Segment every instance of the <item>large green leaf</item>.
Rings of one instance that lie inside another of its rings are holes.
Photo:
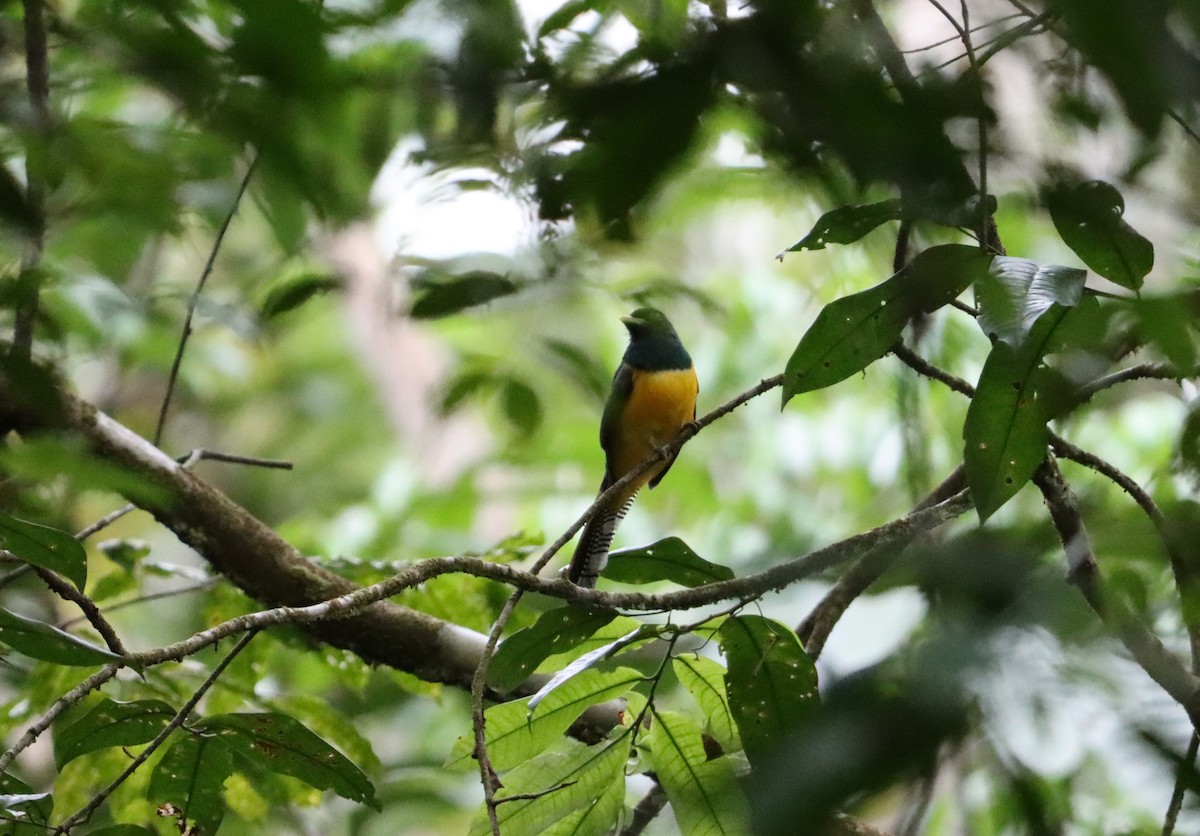
[[[576,606],[565,606],[552,609],[542,614],[534,624],[512,635],[501,643],[488,667],[488,681],[491,686],[501,692],[509,691],[527,679],[547,657],[574,647],[617,616],[616,611]]]
[[[22,520],[0,511],[0,547],[7,550],[23,561],[55,572],[71,580],[81,591],[86,583],[87,571],[86,550],[72,535],[57,529]]]
[[[542,836],[551,826],[614,791],[614,784],[620,785],[623,796],[625,780],[625,767],[630,755],[632,736],[627,729],[621,729],[614,739],[587,746],[570,739],[562,739],[555,748],[523,763],[503,776],[503,787],[497,795],[499,800],[513,796],[531,796],[501,804],[497,811],[502,833],[506,836]],[[479,815],[468,832],[473,836],[482,836],[490,831],[486,815]],[[603,823],[596,819],[595,828],[581,831],[591,833],[606,832],[597,826]]]
[[[706,730],[721,746],[724,751],[733,752],[742,748],[735,721],[731,712],[725,684],[726,668],[716,661],[696,654],[681,654],[673,659],[673,668],[680,681],[691,694],[705,715],[707,722]]]
[[[964,423],[964,462],[971,495],[981,521],[985,520],[1018,492],[1031,477],[1045,456],[1049,433],[1046,423],[1049,417],[1038,388],[1043,358],[1050,349],[1056,332],[1072,309],[1054,305],[1039,318],[1025,341],[1017,348],[1001,340],[994,344],[982,371]]]
[[[888,351],[897,341],[914,310],[912,300],[899,276],[894,276],[881,284],[867,290],[838,299],[823,308],[810,328],[801,339],[785,367],[783,389],[783,405],[796,395],[833,385],[864,369]]]
[[[830,386],[862,370],[887,352],[896,343],[909,319],[918,312],[931,312],[953,300],[975,281],[984,275],[991,256],[979,250],[961,245],[942,245],[924,251],[898,273],[873,288],[836,300],[823,308],[792,354],[784,371],[783,404],[787,403],[794,395]]]
[[[122,658],[99,646],[89,643],[53,626],[17,614],[0,607],[0,643],[5,644],[30,657],[58,664],[74,666],[93,666],[122,661]]]
[[[987,275],[975,285],[979,312],[978,322],[985,333],[1014,347],[1020,346],[1040,317],[1054,304],[1069,307],[1077,305],[1081,298],[1087,272],[1083,270],[1056,265],[1042,265],[1030,260],[1003,256],[996,256]]]
[[[902,202],[896,199],[875,203],[843,206],[825,213],[818,220],[810,232],[783,252],[823,249],[827,244],[847,244],[855,242],[885,222],[903,218]]]
[[[510,278],[490,271],[476,270],[449,279],[425,284],[417,291],[410,313],[413,318],[423,319],[444,317],[516,292],[518,287]]]
[[[232,752],[271,771],[296,778],[319,790],[331,790],[344,798],[380,809],[372,783],[356,765],[293,717],[278,712],[222,714],[197,723],[196,729],[216,733]]]
[[[698,725],[686,715],[667,711],[654,711],[650,743],[651,762],[671,804],[676,821],[683,836],[703,836],[739,834],[750,834],[749,808],[736,780],[730,759],[726,755],[709,760]]]
[[[755,615],[740,615],[726,620],[719,632],[720,643],[728,664],[725,682],[731,712],[736,722],[743,745],[752,767],[759,768],[769,763],[772,752],[785,740],[792,729],[819,709],[816,668],[805,653],[795,632],[779,622]]]
[[[222,790],[224,782],[233,773],[233,758],[223,739],[216,735],[188,732],[179,737],[168,749],[153,771],[147,791],[147,799],[158,804],[170,804],[177,808],[180,821],[193,824],[201,833],[216,833],[225,812],[225,805]]]
[[[1093,271],[1126,288],[1137,291],[1154,265],[1154,245],[1134,230],[1123,218],[1124,202],[1119,190],[1102,180],[1074,184],[1061,184],[1047,190],[1046,201],[1059,236]]]
[[[529,707],[529,700],[512,701],[491,707],[486,712],[486,737],[489,755],[495,767],[500,770],[509,769],[541,753],[557,741],[586,708],[597,703],[623,696],[646,678],[638,671],[624,667],[604,672],[593,669],[584,671],[550,692],[532,711]],[[465,734],[455,741],[445,766],[452,769],[462,768],[471,763],[475,743],[473,734]]]
[[[603,574],[609,580],[633,584],[643,584],[661,581],[669,581],[688,587],[693,587],[734,578],[734,571],[728,567],[708,561],[698,555],[680,538],[669,537],[648,546],[618,551],[611,554]]]
[[[120,702],[104,698],[84,716],[60,730],[56,728],[54,738],[55,761],[60,769],[72,760],[87,753],[114,746],[132,746],[150,742],[177,712],[168,703],[154,699]]]

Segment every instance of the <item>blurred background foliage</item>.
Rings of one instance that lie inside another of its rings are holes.
[[[174,456],[199,448],[293,461],[291,472],[204,461],[197,470],[308,555],[363,584],[426,556],[468,553],[519,561],[564,529],[590,502],[602,471],[597,419],[625,338],[616,317],[643,303],[667,310],[697,363],[703,412],[779,371],[820,306],[891,276],[897,224],[891,220],[856,243],[775,257],[834,207],[902,197],[912,250],[965,238],[981,168],[976,124],[987,126],[986,184],[1009,255],[1084,267],[1056,232],[1045,198],[1064,183],[1100,179],[1117,185],[1127,221],[1155,244],[1137,355],[1193,369],[1195,308],[1200,14],[1193,3],[969,0],[970,56],[935,3],[856,0],[570,0],[560,3],[495,0],[66,0],[45,7],[50,67],[49,118],[41,119],[25,91],[23,4],[9,0],[0,19],[0,320],[5,335],[33,286],[39,291],[36,347],[84,397],[146,437],[152,437],[187,306],[228,214],[237,207],[201,297],[161,445]],[[976,533],[974,519],[953,524],[942,546],[916,549],[845,616],[819,662],[830,713],[798,734],[789,764],[753,793],[767,833],[831,803],[909,833],[1157,833],[1189,730],[1182,712],[1121,655],[1062,582],[1061,550],[1034,491],[1027,489]],[[781,414],[773,394],[748,404],[689,443],[663,488],[640,498],[617,538],[625,546],[677,534],[704,557],[747,573],[900,516],[959,462],[967,401],[886,358],[841,386],[795,398]],[[442,771],[452,741],[469,727],[465,696],[277,631],[254,642],[206,698],[205,713],[273,707],[294,714],[369,772],[384,808],[380,814],[271,773],[229,779],[223,833],[464,833],[480,799],[474,776]],[[129,515],[89,542],[90,592],[134,647],[150,647],[254,607],[144,514]],[[1056,429],[1127,471],[1175,517],[1192,519],[1198,468],[1193,387],[1147,381],[1103,394]],[[1174,650],[1187,647],[1171,575],[1149,523],[1117,487],[1066,463],[1108,577]],[[123,477],[70,442],[11,438],[0,455],[0,508],[74,532],[114,509]],[[74,671],[15,657],[0,669],[0,727],[13,736],[81,677]],[[508,591],[472,578],[447,575],[399,597],[401,602],[478,631],[488,629]],[[938,366],[975,381],[989,345],[971,318],[949,309],[916,324],[909,341]],[[59,811],[75,810],[125,758],[115,749],[78,759],[57,776],[47,750],[21,760],[24,781],[54,790]],[[182,702],[220,657],[202,654],[167,675],[121,678],[107,696]],[[76,615],[29,577],[0,580],[3,605],[55,623]],[[762,613],[797,625],[833,579],[797,585],[760,603]],[[134,775],[96,821],[144,821],[148,775]],[[534,599],[517,611],[515,629],[551,605]],[[1192,795],[1181,821],[1200,827]],[[1092,274],[1088,287],[1124,292]],[[648,832],[674,833],[669,815]]]

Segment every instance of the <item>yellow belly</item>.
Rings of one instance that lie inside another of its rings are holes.
[[[657,449],[671,440],[687,422],[694,420],[698,386],[694,369],[653,372],[634,370],[632,390],[621,416],[620,425],[615,437],[619,440],[609,452],[608,464],[611,477],[617,479],[638,465]],[[657,465],[630,486],[629,496],[664,469],[666,462]]]

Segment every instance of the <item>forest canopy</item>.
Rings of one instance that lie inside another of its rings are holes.
[[[0,832],[43,833],[914,834],[1189,833],[1200,827],[1196,761],[1200,715],[1200,424],[1196,410],[1200,152],[1200,6],[1185,1],[566,0],[179,0],[9,0],[0,26],[0,362]],[[595,590],[561,577],[575,534],[621,492],[610,448],[636,382],[618,372],[633,310],[667,313],[700,380],[696,417],[652,442],[628,480],[656,476],[628,510]]]

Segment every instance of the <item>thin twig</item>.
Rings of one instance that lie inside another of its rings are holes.
[[[217,575],[192,584],[172,589],[142,595],[106,605],[105,610],[109,613],[151,601],[160,600],[207,589],[221,582],[222,578]],[[85,619],[81,616],[61,622],[57,626],[61,629],[69,629]]]
[[[257,154],[251,160],[240,183],[238,190],[215,238],[197,285],[190,298],[182,330],[168,378],[167,385],[160,408],[152,443],[156,446],[160,444],[186,346],[191,333],[194,314],[205,285],[212,271],[223,241],[256,167],[258,159]]]
[[[877,548],[869,551],[853,563],[795,630],[804,646],[806,654],[814,661],[818,659],[831,632],[852,602],[882,575],[900,553],[898,548]],[[960,464],[939,486],[914,506],[914,511],[920,511],[933,506],[951,497],[965,487],[965,468]]]
[[[21,261],[21,292],[16,306],[12,350],[13,356],[31,357],[34,330],[39,306],[40,281],[37,275],[43,257],[45,232],[45,196],[44,185],[36,165],[39,154],[28,152],[26,156],[26,196],[35,224],[28,237]],[[34,142],[48,142],[49,120],[49,64],[43,0],[23,0],[26,77],[26,85],[34,121]]]
[[[292,470],[294,466],[292,462],[283,460],[225,453],[201,448],[197,448],[185,456],[180,457],[176,460],[185,463],[202,460],[225,462],[270,469]]]
[[[34,570],[52,592],[64,600],[76,605],[81,611],[84,617],[96,630],[103,639],[110,651],[119,656],[124,656],[127,652],[116,631],[95,603],[72,583],[60,577],[54,572],[36,565]]]
[[[1195,762],[1200,745],[1200,734],[1193,730],[1184,760],[1180,765],[1173,791],[1164,819],[1162,831],[1162,836],[1173,836],[1187,786],[1187,773],[1195,769]]]
[[[61,834],[68,833],[71,829],[88,821],[91,816],[118,787],[126,780],[165,742],[172,732],[183,724],[204,695],[216,682],[236,657],[253,639],[257,634],[256,630],[243,635],[231,650],[160,732],[130,763],[122,773],[81,808],[61,823],[54,832]]]

